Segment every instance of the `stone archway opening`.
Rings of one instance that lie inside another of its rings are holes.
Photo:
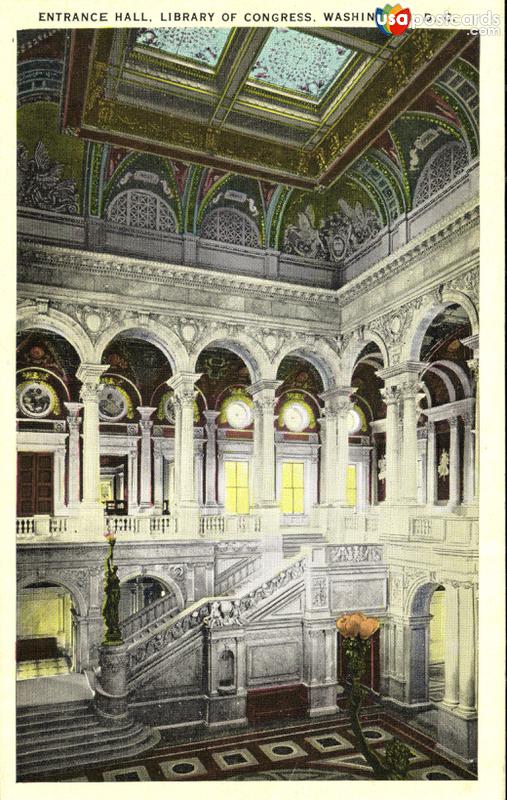
[[[444,699],[445,681],[445,621],[446,603],[445,588],[440,585],[435,590],[431,596],[429,607],[430,621],[429,625],[428,674],[428,695],[431,702],[440,702]]]
[[[39,581],[17,590],[17,639],[16,643],[17,679],[22,680],[68,674],[76,671],[77,649],[77,605],[71,592],[61,584],[51,581]]]
[[[137,614],[152,605],[163,599],[165,608],[169,609],[174,608],[174,614],[181,610],[178,603],[178,599],[173,589],[165,583],[156,578],[146,575],[141,575],[130,578],[120,584],[120,608],[119,610],[120,622],[123,622],[133,615]]]

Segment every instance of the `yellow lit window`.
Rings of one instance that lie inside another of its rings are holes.
[[[281,509],[284,514],[291,514],[304,513],[304,464],[301,462],[283,462],[282,467]]]
[[[236,461],[224,461],[225,477],[225,510],[228,513],[241,514],[249,514],[249,497],[248,462]]]
[[[346,501],[348,506],[356,506],[356,467],[353,465],[347,465],[346,486]]]

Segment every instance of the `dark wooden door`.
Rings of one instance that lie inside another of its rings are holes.
[[[53,453],[18,453],[18,477],[17,516],[32,516],[36,514],[53,514]]]

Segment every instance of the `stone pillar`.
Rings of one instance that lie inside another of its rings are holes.
[[[198,535],[199,509],[195,497],[194,464],[194,413],[195,383],[201,375],[189,372],[179,372],[167,381],[168,385],[174,390],[175,412],[175,510],[178,520],[178,532],[184,535]]]
[[[282,544],[279,530],[280,518],[280,511],[276,496],[275,449],[274,425],[275,421],[274,409],[276,400],[275,393],[281,382],[276,380],[261,379],[247,388],[254,401],[254,451],[253,510],[261,519],[261,532],[264,538],[264,569],[271,571],[277,567],[282,558]]]
[[[326,449],[325,445],[326,435],[326,420],[324,417],[320,417],[318,421],[320,425],[320,462],[319,485],[319,504],[325,504],[327,495],[326,494],[326,468],[325,457]]]
[[[461,340],[463,345],[473,350],[473,358],[466,362],[470,371],[472,379],[475,385],[475,422],[473,434],[475,434],[474,451],[474,497],[477,501],[479,493],[479,461],[480,445],[479,441],[480,423],[480,403],[479,364],[479,335],[476,334]]]
[[[374,506],[378,504],[378,450],[375,437],[373,434],[372,440],[373,444],[371,452],[371,469],[369,478],[370,482],[371,502],[371,506]]]
[[[98,529],[103,520],[103,510],[100,500],[100,453],[99,430],[99,415],[98,406],[100,395],[100,377],[108,369],[108,365],[83,363],[78,368],[76,376],[82,383],[80,394],[83,406],[83,494],[81,506],[82,513],[88,518],[88,525],[90,534],[102,533]]]
[[[463,414],[464,433],[463,454],[464,461],[463,466],[463,490],[464,494],[463,498],[463,502],[468,505],[475,503],[476,501],[474,473],[475,469],[475,452],[474,439],[472,429],[474,419],[473,412]]]
[[[463,716],[476,716],[476,693],[475,689],[476,681],[475,671],[476,653],[476,606],[474,600],[474,588],[471,583],[460,584],[458,591],[459,607],[459,703],[457,711]]]
[[[450,430],[449,476],[449,500],[448,504],[451,509],[460,504],[460,453],[459,430],[459,422],[458,417],[454,416],[449,420]]]
[[[140,482],[140,499],[139,510],[142,514],[153,510],[152,497],[152,469],[151,446],[151,430],[154,423],[149,419],[156,409],[155,407],[138,407],[137,409],[141,418],[139,424],[141,432],[141,452],[140,457],[141,461]]]
[[[99,657],[100,675],[96,687],[94,703],[98,713],[107,719],[120,721],[126,718],[128,714],[128,697],[126,676],[127,668],[127,646],[122,644],[114,646],[101,644],[100,648]]]
[[[206,507],[217,508],[217,494],[216,490],[217,470],[217,456],[216,435],[217,431],[216,422],[220,412],[211,410],[203,412],[206,422],[206,447],[205,470],[205,503]]]
[[[435,505],[437,498],[437,484],[436,461],[436,430],[434,421],[428,419],[427,428],[427,458],[426,501],[428,505]]]
[[[154,510],[155,514],[162,514],[163,508],[163,480],[164,458],[162,450],[162,440],[159,436],[153,439],[154,444],[153,463],[153,492]]]
[[[349,396],[355,392],[355,387],[334,387],[319,395],[325,402],[324,417],[326,421],[326,432],[324,444],[325,484],[324,504],[346,506],[346,487],[347,469],[349,462],[349,449],[348,415],[353,405]]]
[[[398,467],[399,447],[398,406],[400,398],[400,393],[396,386],[387,386],[381,391],[387,408],[386,417],[386,448],[385,452],[386,468],[386,480],[385,499],[387,503],[391,503],[395,502],[399,499],[400,489],[398,478],[399,471]]]
[[[80,453],[80,428],[81,420],[79,416],[80,411],[84,404],[78,403],[65,402],[64,404],[68,412],[67,423],[69,431],[68,446],[68,505],[69,513],[73,514],[78,512],[80,501],[80,462],[81,458]]]
[[[54,452],[54,512],[55,516],[63,516],[67,511],[65,504],[65,444],[61,444]]]
[[[402,481],[402,499],[405,504],[417,504],[417,468],[418,456],[417,433],[417,421],[418,417],[417,406],[420,392],[419,371],[419,365],[414,365],[413,369],[406,374],[401,384],[401,389],[403,404],[403,433],[401,459]]]
[[[445,624],[444,657],[445,685],[443,704],[448,707],[453,708],[458,704],[459,698],[459,626],[460,618],[458,600],[458,583],[445,583]]]

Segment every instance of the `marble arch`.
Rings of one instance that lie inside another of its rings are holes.
[[[49,307],[47,314],[36,311],[32,308],[22,308],[18,314],[17,331],[22,332],[30,330],[44,330],[60,335],[72,345],[76,352],[81,363],[88,363],[93,362],[94,358],[93,344],[84,330],[79,324],[69,316]]]
[[[273,368],[275,379],[281,364],[286,357],[293,356],[297,356],[309,362],[318,372],[321,378],[324,390],[326,390],[337,384],[339,359],[336,353],[326,343],[317,340],[311,345],[303,344],[299,345],[293,341],[284,348],[278,355]]]
[[[205,335],[199,340],[198,348],[194,349],[193,353],[191,357],[190,369],[195,371],[197,362],[202,352],[209,347],[219,347],[234,353],[243,360],[248,369],[251,381],[253,383],[264,378],[271,377],[271,373],[272,369],[266,357],[264,352],[256,342],[248,336],[239,332],[234,334],[234,338],[231,338],[230,334],[221,335],[220,332],[213,331]]]
[[[353,336],[351,340],[343,351],[341,362],[340,381],[343,385],[350,385],[352,380],[353,373],[359,357],[361,353],[369,343],[375,343],[379,349],[383,362],[383,368],[390,366],[390,360],[387,347],[381,336],[375,332],[366,330],[363,339]]]
[[[402,354],[402,360],[410,360],[415,361],[419,360],[423,339],[428,328],[436,316],[452,304],[459,304],[467,314],[470,322],[472,335],[477,335],[479,331],[479,322],[478,311],[472,300],[464,293],[458,290],[443,289],[441,302],[435,301],[421,308],[414,318],[405,336],[405,342]]]
[[[149,342],[160,349],[167,359],[173,373],[186,370],[188,366],[188,356],[179,338],[174,332],[162,325],[152,320],[146,320],[142,324],[117,323],[102,334],[95,345],[95,359],[99,364],[107,347],[119,334],[126,335]]]
[[[39,572],[24,573],[17,581],[17,591],[27,588],[32,584],[36,584],[42,581],[52,583],[65,589],[70,593],[75,604],[77,613],[79,617],[84,617],[88,612],[88,604],[82,592],[73,581],[69,580],[67,573],[62,577],[62,572],[44,571],[43,575]]]

